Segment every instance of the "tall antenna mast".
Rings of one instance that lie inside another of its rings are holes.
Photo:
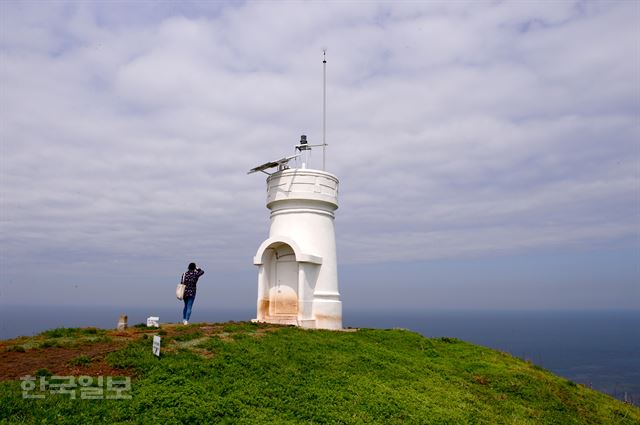
[[[323,156],[323,171],[326,171],[326,145],[327,147],[326,140],[326,61],[326,47],[323,50],[323,134],[322,138]]]

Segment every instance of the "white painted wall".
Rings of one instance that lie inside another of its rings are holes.
[[[307,327],[330,329],[342,329],[342,306],[339,298],[334,218],[334,213],[338,206],[338,177],[324,171],[309,169],[289,169],[273,173],[267,180],[267,206],[271,211],[271,222],[268,239],[259,247],[253,262],[259,266],[258,285],[257,320],[273,323],[287,323]],[[293,252],[298,269],[296,282],[279,282],[276,272],[279,252],[286,252],[289,246]],[[297,314],[275,314],[272,303],[282,301],[277,294],[287,292],[290,297],[291,291],[285,288],[279,292],[276,287],[283,284],[297,288]]]

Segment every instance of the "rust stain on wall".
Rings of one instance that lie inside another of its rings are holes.
[[[314,317],[316,320],[321,321],[341,321],[342,319],[342,317],[337,315],[327,315],[315,314]]]
[[[284,294],[278,294],[275,296],[274,305],[275,309],[274,313],[280,315],[278,314],[297,315],[298,313],[298,303],[297,294],[293,293],[286,293]]]
[[[269,307],[270,303],[269,299],[264,299],[264,298],[260,300],[259,306],[258,317],[264,317],[262,318],[269,316]]]

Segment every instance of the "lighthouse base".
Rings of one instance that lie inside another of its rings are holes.
[[[313,303],[313,317],[315,320],[315,328],[322,329],[332,329],[330,330],[342,329],[342,303],[337,298],[339,294],[316,294]]]
[[[266,323],[284,325],[291,325],[309,329],[319,329],[338,330],[342,329],[342,306],[340,301],[319,298],[315,300],[312,305],[312,313],[311,317],[304,317],[301,315],[296,316],[292,315],[270,315],[262,314],[257,318],[251,321],[255,323]]]
[[[254,259],[254,264],[258,265],[258,295],[256,321],[259,322],[298,326],[306,328],[329,329],[342,329],[342,307],[339,291],[331,289],[337,288],[336,277],[322,278],[322,267],[327,267],[324,257],[301,250],[296,241],[286,236],[273,236],[262,243]]]

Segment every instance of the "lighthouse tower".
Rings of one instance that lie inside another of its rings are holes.
[[[285,158],[256,167],[249,172],[262,171],[275,167],[279,169],[267,177],[267,196],[266,205],[270,212],[270,223],[269,236],[259,247],[253,260],[258,269],[257,321],[281,324],[291,324],[307,328],[342,329],[342,308],[338,286],[337,263],[334,218],[338,203],[338,177],[325,171],[306,168],[306,158],[310,147],[306,141],[306,136],[302,136],[301,143],[296,147],[301,153],[294,157],[302,157],[302,168],[289,168],[288,163],[293,157]]]

